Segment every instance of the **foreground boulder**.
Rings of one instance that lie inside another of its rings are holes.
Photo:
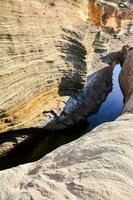
[[[98,127],[92,132],[69,144],[63,146],[59,148],[37,162],[21,166],[1,172],[0,173],[0,199],[5,200],[23,199],[27,200],[31,199],[38,200],[51,200],[53,199],[58,200],[73,199],[78,200],[82,199],[86,200],[90,199],[97,200],[129,200],[133,199],[133,133],[133,114],[125,114],[114,122],[105,124]]]

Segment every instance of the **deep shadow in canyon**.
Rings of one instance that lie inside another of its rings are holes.
[[[62,145],[70,142],[78,138],[83,135],[88,125],[85,121],[83,121],[78,124],[69,128],[67,128],[63,130],[58,130],[54,131],[48,130],[41,128],[35,128],[19,130],[13,131],[11,131],[7,134],[12,134],[12,139],[10,138],[11,140],[18,136],[26,135],[28,137],[24,142],[20,143],[17,147],[12,150],[6,155],[2,157],[0,157],[0,170],[2,170],[16,166],[20,164],[22,164],[35,161],[39,159],[45,155],[58,147]],[[7,139],[6,137],[5,140],[1,139],[0,137],[0,144]]]
[[[80,122],[76,123],[68,128],[66,128],[62,130],[48,130],[48,128],[32,128],[28,129],[16,130],[7,132],[0,135],[0,144],[1,144],[7,141],[11,141],[16,140],[16,137],[26,137],[24,136],[28,137],[7,154],[2,157],[0,157],[0,170],[1,170],[13,167],[22,164],[35,161],[39,159],[45,155],[58,147],[62,145],[70,142],[80,137],[88,132],[88,129],[89,125],[87,120],[89,116],[93,115],[94,111],[93,113],[89,112],[88,112]],[[103,83],[108,85],[107,89],[103,90],[104,94],[98,92],[102,92],[97,88],[101,86],[97,83],[94,87],[93,90],[97,90],[98,95],[97,98],[101,98],[96,107],[98,109],[95,112],[99,110],[101,105],[102,105],[102,102],[105,102],[107,97],[112,90],[113,85],[112,76],[111,76]],[[109,69],[109,75],[114,73],[113,72],[113,68],[109,67],[101,70],[97,73],[105,73],[107,69],[108,71]],[[93,83],[93,77],[95,80],[96,76],[95,72],[94,74],[89,77],[91,78],[88,78],[88,85]],[[92,100],[96,103],[95,100],[96,100],[93,96]],[[89,106],[89,102],[85,105],[84,110],[88,104]],[[88,92],[91,93],[88,87]],[[54,120],[57,122],[58,119]],[[49,127],[50,124],[48,124],[48,127]],[[92,93],[91,95],[95,94]],[[86,100],[89,101],[89,99]]]

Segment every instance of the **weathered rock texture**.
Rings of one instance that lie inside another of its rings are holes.
[[[87,99],[85,92],[91,93],[91,88],[87,87],[88,90],[82,90],[86,82],[87,74],[93,73],[101,68],[105,65],[112,64],[112,59],[116,51],[120,49],[124,42],[129,43],[133,36],[124,37],[118,41],[111,37],[110,53],[106,56],[100,57],[97,54],[93,63],[89,63],[92,53],[92,45],[97,31],[97,27],[91,27],[84,21],[88,21],[100,27],[117,32],[121,31],[124,27],[132,25],[132,7],[128,0],[124,4],[118,4],[118,1],[89,1],[89,14],[88,12],[88,1],[53,0],[49,1],[33,0],[16,1],[14,0],[8,1],[4,0],[0,2],[0,130],[1,134],[0,147],[0,155],[6,154],[19,143],[28,138],[27,134],[16,136],[16,132],[7,132],[5,131],[33,127],[43,127],[49,124],[56,117],[62,119],[66,119],[65,125],[69,125],[70,113],[77,118],[83,116],[83,110],[78,108],[80,107],[81,97]],[[124,58],[124,62],[120,80],[125,95],[126,103],[123,112],[127,112],[114,122],[104,124],[97,128],[89,134],[71,143],[61,147],[35,163],[28,164],[4,171],[0,173],[0,199],[5,200],[23,199],[27,200],[32,199],[36,200],[47,199],[70,199],[119,200],[129,200],[133,199],[133,135],[132,133],[133,129],[133,101],[132,54],[131,50]],[[92,102],[92,111],[96,108]],[[65,117],[69,109],[68,118]],[[92,79],[88,80],[93,83]],[[118,59],[120,55],[118,52]],[[7,138],[5,141],[5,134]]]
[[[85,59],[87,51],[84,45],[83,41],[86,31],[87,26],[84,22],[86,11],[86,1],[69,1],[63,0],[55,1],[27,0],[21,1],[17,0],[7,1],[5,0],[0,2],[0,132],[12,129],[24,128],[29,127],[44,126],[48,123],[48,119],[43,114],[44,111],[52,110],[53,107],[58,110],[60,106],[59,105],[63,100],[61,96],[64,95],[69,95],[76,91],[81,90],[85,84],[87,71]],[[62,88],[58,88],[60,84]]]
[[[88,77],[86,88],[82,92],[78,92],[72,95],[71,96],[66,103],[65,108],[59,116],[53,110],[50,112],[46,112],[45,115],[55,115],[55,120],[52,120],[49,124],[50,130],[42,128],[38,128],[34,129],[32,128],[12,131],[4,133],[1,133],[0,138],[0,170],[14,166],[24,163],[34,161],[45,155],[49,152],[60,146],[65,143],[72,141],[77,138],[84,134],[84,130],[86,133],[86,127],[88,127],[88,123],[86,121],[87,116],[92,113],[97,111],[101,104],[106,98],[108,94],[112,89],[112,79],[113,67],[108,66],[104,68],[93,74]]]
[[[88,5],[91,10],[91,4],[101,5],[107,7],[110,2],[99,1],[97,2],[89,1],[89,6],[87,0],[83,1],[57,0],[59,1],[40,1],[30,0],[21,1],[17,0],[7,1],[5,0],[0,2],[0,132],[5,132],[10,130],[35,127],[44,127],[50,123],[55,117],[50,112],[52,110],[59,115],[63,110],[68,99],[71,94],[80,90],[84,87],[86,81],[87,75],[99,69],[99,61],[93,64],[94,69],[87,68],[87,63],[89,63],[92,58],[93,51],[92,44],[94,40],[97,29],[86,23],[89,16]],[[124,11],[128,13],[128,17],[132,15],[132,5],[129,9],[124,7]],[[122,46],[124,42],[120,41],[114,48],[115,50]],[[116,42],[111,40],[111,45]],[[110,11],[107,8],[107,13]],[[45,113],[50,113],[49,116]],[[103,62],[100,67],[104,65]],[[125,22],[125,18],[121,17],[124,20]]]
[[[97,53],[103,53],[108,51],[109,49],[109,35],[106,34],[101,31],[98,31],[95,38],[94,43],[93,41],[94,51]]]
[[[21,1],[17,0],[7,1],[5,0],[0,2],[0,134],[0,156],[5,155],[19,144],[28,139],[31,134],[25,128],[59,128],[63,128],[81,120],[89,113],[95,111],[99,107],[100,103],[105,97],[107,93],[111,88],[109,85],[112,79],[107,80],[110,73],[111,76],[111,69],[105,74],[106,70],[100,73],[104,75],[105,79],[102,83],[98,74],[93,88],[85,84],[89,74],[88,82],[92,81],[94,73],[107,66],[113,62],[115,55],[114,51],[116,51],[116,59],[119,59],[119,51],[124,44],[132,40],[133,35],[125,36],[120,40],[110,37],[110,45],[106,39],[104,41],[102,36],[97,41],[97,34],[98,29],[94,26],[89,25],[88,21],[89,13],[87,0],[82,1],[80,0],[76,1],[64,0],[53,1],[27,0]],[[104,50],[109,49],[109,55],[101,58],[98,54],[93,54],[93,44],[95,44],[95,49],[100,48]],[[20,130],[25,129],[18,134],[8,131]],[[108,4],[103,1],[98,1],[100,5],[104,6]],[[126,12],[131,12],[132,7],[125,8]],[[89,0],[89,7],[91,10],[91,5]],[[107,84],[105,87],[105,81]]]
[[[87,83],[84,90],[80,92],[78,92],[71,96],[66,103],[66,104],[63,111],[62,112],[57,118],[58,119],[53,122],[57,125],[57,129],[60,125],[62,121],[62,123],[63,128],[69,127],[69,126],[79,122],[82,120],[83,120],[90,114],[97,111],[101,104],[105,99],[108,94],[112,89],[112,81],[113,67],[109,66],[108,66],[94,73],[89,76],[88,77]],[[100,88],[99,86],[100,84]]]
[[[88,22],[104,28],[110,32],[112,30],[113,32],[117,32],[121,31],[126,28],[129,32],[131,31],[131,27],[130,27],[133,23],[133,2],[124,0],[123,1],[115,0],[106,1],[102,0],[90,0],[89,2],[88,11],[89,9],[88,16]]]
[[[86,200],[90,199],[97,200],[129,200],[133,199],[133,133],[132,135],[133,127],[133,114],[125,114],[116,121],[102,125],[97,128],[89,134],[71,143],[61,147],[48,155],[36,163],[27,164],[19,167],[0,172],[0,199],[5,200],[23,199],[27,200],[31,199],[38,200],[49,200],[53,199],[57,200],[61,199],[63,200],[67,199],[74,200]]]
[[[129,48],[125,54],[126,55],[123,55],[125,58],[122,69],[120,79],[122,88],[124,92],[125,96],[125,108],[124,106],[123,112],[133,112],[133,48]]]
[[[133,133],[132,135],[133,127],[133,116],[132,111],[127,109],[125,113],[115,121],[110,123],[106,123],[94,129],[91,133],[84,136],[73,142],[63,146],[52,152],[37,162],[35,163],[28,164],[0,172],[0,198],[3,200],[25,199],[26,200],[32,199],[37,200],[48,200],[53,199],[57,200],[62,199],[89,200],[87,199],[100,200],[129,200],[133,199]],[[131,51],[127,53],[121,75],[121,81],[123,84],[123,89],[126,99],[132,99],[132,95],[129,96],[128,92],[132,87],[133,80],[132,79],[132,65],[127,66],[127,62],[131,60],[133,55]],[[123,73],[127,73],[127,67],[128,69],[128,75],[131,81],[127,83],[127,87],[124,87],[124,81],[127,80]],[[130,106],[127,102],[126,107]]]

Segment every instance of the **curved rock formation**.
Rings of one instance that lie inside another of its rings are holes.
[[[43,112],[51,110],[53,106],[59,109],[59,105],[63,100],[60,93],[63,91],[63,95],[69,95],[74,92],[82,89],[86,81],[87,68],[86,65],[85,58],[87,51],[83,41],[87,28],[86,24],[83,21],[80,13],[87,13],[84,9],[87,1],[68,1],[64,0],[54,1],[35,1],[26,0],[22,2],[18,0],[9,1],[5,1],[0,2],[0,48],[1,50],[0,59],[0,132],[1,132],[13,129],[20,129],[20,128],[44,126],[48,123],[48,119],[44,117]],[[63,86],[62,87],[59,92],[59,86]]]
[[[75,1],[66,0],[54,1],[31,1],[27,0],[23,1],[5,1],[5,0],[0,3],[0,47],[1,51],[0,58],[0,132],[5,132],[10,130],[35,127],[45,127],[50,121],[54,120],[54,116],[50,114],[52,116],[43,115],[54,110],[59,115],[63,110],[65,103],[72,94],[83,89],[87,78],[87,74],[90,74],[86,63],[91,60],[93,50],[92,46],[97,30],[85,23],[87,21],[88,11],[88,0],[82,1],[81,0]],[[108,4],[110,2],[98,1],[102,5]],[[133,11],[131,6],[130,9],[125,10]],[[91,9],[91,4],[89,4],[89,8]],[[99,68],[98,63],[96,64]]]
[[[35,163],[28,164],[11,169],[0,172],[0,197],[2,200],[27,199],[25,200],[32,199],[38,200],[47,199],[57,199],[55,200],[64,199],[73,199],[78,200],[82,199],[86,200],[90,199],[103,200],[131,200],[133,197],[133,162],[132,164],[133,156],[133,115],[132,110],[127,109],[126,112],[115,121],[110,123],[106,123],[94,129],[93,131],[73,142],[63,146],[52,152],[37,162]],[[127,61],[130,62],[133,56],[133,51],[128,51],[121,74],[121,81],[123,85],[123,90],[125,94],[125,98],[132,102],[132,95],[129,96],[128,90],[132,89],[132,66],[127,64]],[[125,74],[127,71],[131,82],[128,82],[127,87],[124,87],[124,82],[127,80]],[[126,106],[130,108],[130,105],[126,102]]]
[[[88,102],[80,101],[83,98],[89,99],[90,95],[87,98],[88,91],[83,90],[87,79],[87,75],[90,75],[104,67],[107,66],[112,58],[103,62],[99,62],[99,56],[97,55],[93,58],[93,49],[92,45],[97,31],[97,28],[87,24],[88,10],[88,1],[73,1],[66,0],[54,1],[42,1],[26,0],[22,2],[18,0],[6,1],[0,2],[0,47],[1,51],[0,58],[0,141],[0,155],[5,154],[29,137],[26,130],[26,134],[17,135],[8,131],[37,127],[41,128],[45,127],[50,128],[53,122],[56,123],[56,117],[61,121],[58,124],[58,128],[62,128],[64,125],[74,123],[81,119],[89,112],[95,111],[103,97],[103,95],[97,100],[96,107],[93,103],[88,106]],[[117,40],[118,44],[115,47],[110,46],[111,52],[113,48],[116,50],[120,49],[123,44],[122,42]],[[78,107],[74,110],[75,106],[73,106],[73,110],[71,113],[71,106],[70,106],[68,114],[68,104],[72,106],[76,99],[72,96],[78,97],[76,100]],[[80,108],[82,103],[85,103],[86,113]],[[115,43],[112,37],[111,45]],[[62,126],[62,119],[65,119],[65,121]],[[93,95],[90,102],[92,102]],[[64,113],[66,113],[64,118]]]
[[[92,46],[97,28],[89,25],[86,22],[88,16],[92,18],[88,20],[98,26],[102,26],[102,30],[113,29],[118,32],[128,25],[132,25],[132,10],[131,1],[123,1],[121,4],[117,1],[106,1],[102,0],[96,1],[89,1],[89,15],[88,12],[88,1],[74,0],[22,0],[13,0],[9,1],[3,0],[0,3],[0,45],[1,52],[0,59],[0,155],[7,159],[6,154],[13,149],[20,143],[27,142],[31,136],[27,134],[28,128],[37,127],[45,127],[53,121],[59,125],[55,119],[59,118],[63,125],[70,125],[73,121],[78,120],[84,117],[84,111],[81,107],[82,102],[85,110],[89,113],[87,101],[91,92],[99,99],[98,92],[94,93],[94,88],[88,87],[89,83],[95,83],[98,89],[99,85],[98,78],[92,81],[91,74],[114,62],[114,54],[117,58],[121,57],[119,51],[124,43],[130,42],[133,36],[129,37],[125,36],[122,41],[110,37],[110,51],[108,55],[101,57],[96,53],[92,63],[90,62],[93,51]],[[4,171],[0,173],[0,199],[5,200],[23,199],[27,200],[32,199],[37,200],[64,199],[86,200],[90,199],[97,200],[129,200],[133,199],[133,136],[133,78],[132,74],[133,51],[127,52],[123,58],[124,63],[120,78],[126,101],[122,116],[117,120],[113,122],[104,124],[98,127],[90,133],[71,143],[63,146],[52,152],[35,163],[28,164]],[[98,105],[92,97],[90,106],[93,112]],[[110,89],[110,80],[107,80],[109,84],[107,88],[101,83],[100,87],[106,90]],[[83,89],[88,75],[90,75],[87,87]],[[102,76],[106,79],[105,74],[103,70]],[[41,149],[40,142],[37,149]],[[110,76],[112,68],[108,72]],[[100,100],[106,97],[100,96]],[[21,131],[18,135],[16,130]],[[32,144],[27,147],[33,148]],[[46,137],[45,142],[50,138]]]
[[[5,133],[1,133],[0,138],[0,170],[11,167],[19,165],[19,164],[38,160],[40,158],[61,145],[72,141],[76,139],[85,133],[88,126],[87,117],[98,110],[100,106],[112,89],[112,79],[113,67],[108,66],[104,68],[93,74],[88,77],[86,88],[82,92],[78,92],[72,95],[71,96],[66,103],[64,109],[59,116],[53,109],[49,112],[45,112],[44,115],[49,116],[53,115],[56,118],[50,122],[45,128],[33,128],[17,130],[10,131]]]
[[[28,128],[63,128],[79,121],[83,119],[88,113],[96,111],[99,106],[101,101],[105,98],[106,94],[110,89],[108,77],[111,71],[106,73],[106,69],[101,72],[105,78],[106,86],[100,79],[100,74],[95,82],[94,87],[101,87],[96,92],[90,87],[86,87],[87,75],[91,75],[88,78],[89,83],[93,74],[103,68],[109,66],[115,59],[119,59],[119,54],[117,51],[131,38],[126,36],[120,40],[110,37],[110,43],[108,48],[108,40],[101,37],[97,40],[97,28],[86,23],[88,18],[88,1],[74,1],[64,0],[58,1],[50,0],[42,1],[26,0],[22,2],[18,0],[6,1],[5,0],[0,3],[0,47],[1,51],[0,58],[0,143],[0,156],[5,155],[19,144],[28,140],[32,133]],[[93,54],[93,43],[95,49],[100,48],[104,50],[109,48],[109,55],[101,57],[97,54]],[[18,134],[14,131],[24,129]],[[118,53],[110,53],[115,51]]]

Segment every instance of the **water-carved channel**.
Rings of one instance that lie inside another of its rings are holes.
[[[121,68],[120,64],[117,64],[114,68],[112,78],[112,90],[108,95],[104,102],[101,105],[98,111],[94,114],[93,114],[87,118],[88,124],[87,132],[91,130],[100,124],[111,121],[115,120],[120,114],[122,110],[124,101],[123,100],[123,94],[120,87],[119,82],[119,76],[121,69]]]
[[[29,135],[29,139],[19,145],[14,149],[7,155],[0,157],[0,170],[1,170],[15,166],[25,163],[38,160],[39,159],[43,156],[60,146],[67,143],[72,141],[87,133],[100,124],[107,122],[112,121],[117,118],[120,114],[122,110],[123,106],[123,95],[121,89],[119,85],[119,75],[121,68],[119,64],[118,64],[114,67],[112,77],[112,91],[109,91],[109,93],[105,95],[106,97],[100,105],[97,111],[97,112],[89,114],[83,121],[65,130],[47,131],[43,129],[32,129],[15,131],[12,133],[7,134],[7,137],[12,135],[12,136],[16,137],[18,135]],[[0,142],[1,144],[4,139],[5,135],[3,138],[0,138]],[[95,75],[94,73],[94,79],[96,76]],[[91,83],[92,85],[92,80]]]

